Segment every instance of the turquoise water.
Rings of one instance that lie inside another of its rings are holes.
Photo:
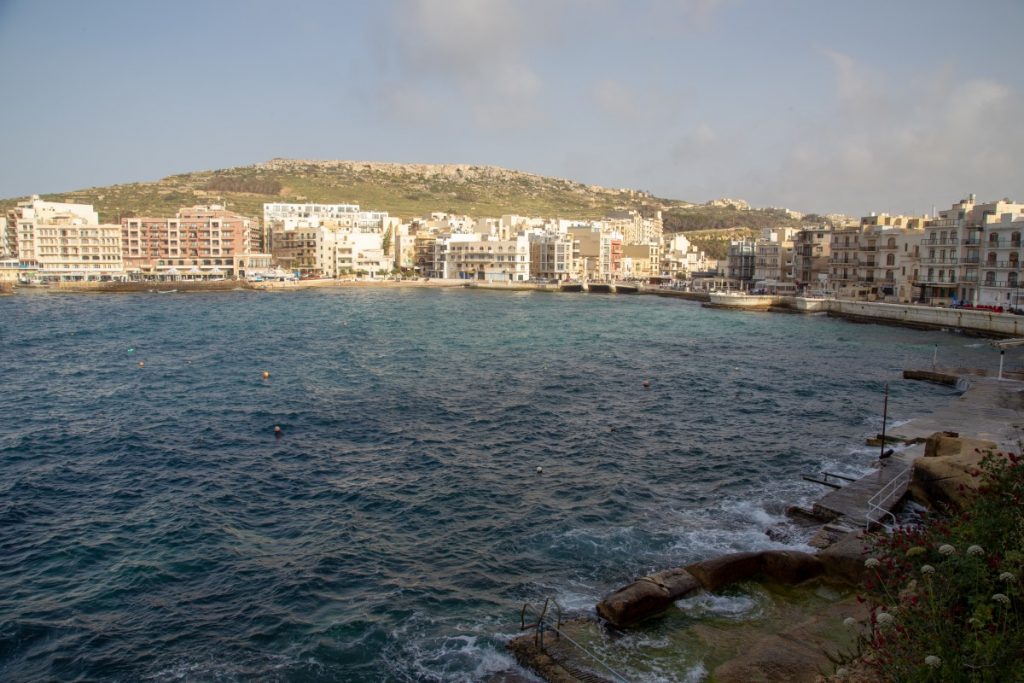
[[[991,367],[999,360],[983,342],[953,335],[847,323],[823,317],[715,311],[687,302],[647,297],[425,290],[337,290],[317,292],[91,295],[22,294],[0,300],[0,354],[6,422],[0,438],[0,680],[483,680],[514,665],[503,644],[516,633],[521,604],[553,597],[569,609],[588,611],[604,594],[642,573],[732,550],[778,546],[762,533],[792,505],[821,492],[799,475],[822,470],[862,473],[877,454],[859,443],[879,430],[883,384],[891,381],[890,418],[897,423],[950,401],[952,389],[899,380],[901,368],[929,366],[937,344],[940,364]]]

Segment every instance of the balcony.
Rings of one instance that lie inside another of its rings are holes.
[[[921,240],[921,244],[926,246],[943,245],[956,245],[960,242],[955,238],[949,238],[945,239],[939,238],[926,238]]]
[[[966,238],[961,241],[961,244],[971,246],[976,246],[980,244],[980,240],[975,237],[973,238]]]
[[[1020,262],[1016,261],[988,261],[982,264],[979,264],[979,267],[993,269],[1009,269],[1016,270],[1020,268]]]
[[[923,257],[919,260],[921,264],[930,265],[957,265],[959,261],[958,257],[937,258],[939,257]]]

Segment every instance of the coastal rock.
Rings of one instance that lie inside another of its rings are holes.
[[[598,614],[609,623],[618,628],[624,628],[667,609],[675,601],[700,588],[702,584],[684,568],[673,568],[644,577],[612,593],[603,599],[596,607]]]
[[[866,576],[864,561],[870,552],[870,548],[864,540],[862,531],[858,530],[848,533],[826,549],[819,551],[816,556],[823,567],[825,575],[831,580],[842,581],[858,587]]]
[[[991,441],[953,436],[943,433],[935,433],[926,441],[925,456],[915,460],[913,478],[910,485],[911,496],[920,503],[932,508],[948,506],[955,510],[963,510],[979,483],[979,478],[975,476],[987,451],[997,450],[997,444]]]
[[[729,554],[691,565],[686,568],[697,579],[706,590],[714,592],[728,585],[760,575],[785,584],[796,584],[822,574],[823,568],[815,555],[796,551],[760,551]]]
[[[855,633],[842,625],[843,620],[849,616],[861,622],[868,618],[868,608],[848,598],[827,608],[780,634],[767,636],[756,642],[742,654],[717,667],[713,673],[713,680],[719,683],[763,683],[800,682],[813,683],[821,673],[834,669],[834,660],[843,654],[848,655],[854,648]]]

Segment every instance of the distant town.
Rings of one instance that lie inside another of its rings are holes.
[[[851,300],[1018,309],[1024,205],[1007,199],[978,203],[972,194],[933,216],[872,215],[838,224],[764,229],[756,239],[732,240],[725,259],[710,259],[681,233],[664,234],[660,211],[646,216],[635,210],[614,212],[599,221],[505,215],[485,218],[439,212],[404,221],[381,211],[365,211],[355,204],[265,203],[261,218],[240,215],[219,205],[183,207],[172,217],[126,217],[118,224],[101,223],[93,205],[44,201],[35,196],[8,211],[0,230],[0,281],[25,286],[70,282],[186,282],[190,281],[427,278],[494,283],[641,282],[697,291],[732,290],[785,295],[825,296]]]

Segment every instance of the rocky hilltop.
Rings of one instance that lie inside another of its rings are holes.
[[[278,158],[253,165],[176,174],[153,182],[138,182],[41,195],[43,199],[94,204],[103,221],[114,222],[131,215],[173,216],[180,207],[218,202],[239,213],[260,218],[264,202],[356,203],[366,209],[382,210],[406,219],[437,211],[480,216],[497,216],[510,213],[531,216],[596,219],[615,211],[638,210],[648,215],[662,210],[667,232],[748,228],[747,234],[767,226],[798,224],[802,221],[786,210],[752,208],[743,199],[716,199],[703,204],[657,197],[646,191],[627,188],[611,188],[488,165],[458,164],[424,164],[337,160],[289,159]],[[695,244],[724,245],[721,233],[694,239]],[[19,198],[0,200],[0,211],[13,206]]]

